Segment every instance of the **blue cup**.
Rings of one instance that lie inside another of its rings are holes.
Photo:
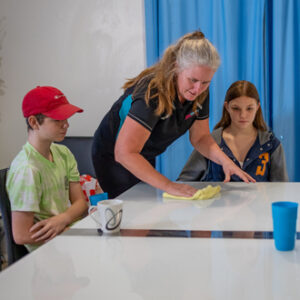
[[[92,206],[97,206],[97,204],[99,201],[106,200],[108,199],[108,195],[105,191],[105,193],[102,193],[89,196],[89,199]]]
[[[292,202],[273,202],[272,205],[273,229],[273,235],[276,249],[280,251],[288,251],[293,250],[295,246],[296,232],[297,211],[298,207],[298,203]]]

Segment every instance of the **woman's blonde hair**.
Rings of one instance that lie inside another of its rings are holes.
[[[229,104],[231,100],[244,96],[252,98],[256,100],[258,104],[260,104],[260,100],[258,92],[254,84],[248,81],[242,80],[233,83],[229,88],[226,93],[224,104],[226,102]],[[261,104],[257,111],[253,124],[255,128],[263,131],[267,131],[267,126],[264,120],[261,108]],[[224,129],[231,124],[231,119],[229,114],[227,110],[223,104],[223,109],[222,116],[221,120],[215,125],[214,129],[221,127]]]
[[[145,100],[148,106],[150,100],[156,97],[158,98],[157,107],[155,113],[158,115],[166,114],[167,115],[172,115],[176,93],[176,80],[178,72],[193,66],[207,66],[216,71],[220,64],[220,60],[219,55],[215,47],[206,39],[201,31],[195,31],[195,32],[187,34],[180,38],[177,43],[168,47],[165,51],[163,56],[159,62],[143,71],[136,77],[128,80],[122,88],[126,89],[136,85],[136,86],[133,92],[133,98],[138,92],[140,87],[141,90],[143,83],[148,77],[150,81],[145,96]],[[208,89],[195,99],[193,109],[196,113],[197,106],[202,103],[208,95]]]

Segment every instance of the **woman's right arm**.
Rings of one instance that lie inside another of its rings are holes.
[[[194,195],[197,190],[194,187],[184,184],[173,182],[161,174],[140,154],[146,142],[150,136],[151,132],[130,117],[126,117],[126,118],[117,138],[115,149],[115,160],[121,164],[140,180],[169,193],[175,195],[189,197]]]

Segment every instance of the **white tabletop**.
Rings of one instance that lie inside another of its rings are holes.
[[[272,239],[264,239],[153,237],[99,236],[92,221],[88,217],[75,225],[73,232],[87,229],[87,235],[61,235],[0,273],[0,298],[5,300],[14,299],[170,299],[279,299],[300,299],[300,256],[298,240],[294,251],[286,252],[276,251]],[[119,197],[124,200],[124,218],[122,224],[122,229],[210,230],[258,230],[272,230],[270,206],[272,201],[287,200],[299,202],[300,183],[270,183],[258,184],[231,183],[222,185],[221,196],[213,201],[197,203],[190,201],[173,200],[167,201],[162,200],[161,193],[146,185],[140,184]],[[203,187],[199,182],[196,186]]]
[[[133,229],[160,229],[183,230],[235,230],[272,231],[271,203],[275,201],[289,201],[300,202],[300,183],[262,183],[248,184],[240,182],[236,183],[211,183],[212,186],[221,185],[221,194],[212,199],[193,201],[165,199],[162,198],[162,192],[142,182],[118,197],[124,201],[122,228]],[[96,226],[93,220],[89,217],[74,225],[74,228],[95,228]],[[198,188],[204,188],[208,183],[198,183],[188,183]],[[298,218],[298,225],[300,221],[300,218]]]

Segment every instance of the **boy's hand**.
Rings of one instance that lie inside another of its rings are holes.
[[[65,214],[62,214],[43,220],[33,225],[30,229],[30,233],[35,233],[31,235],[31,238],[35,240],[35,242],[44,242],[48,241],[53,238],[57,235],[64,231],[64,230],[68,224],[64,215]]]

